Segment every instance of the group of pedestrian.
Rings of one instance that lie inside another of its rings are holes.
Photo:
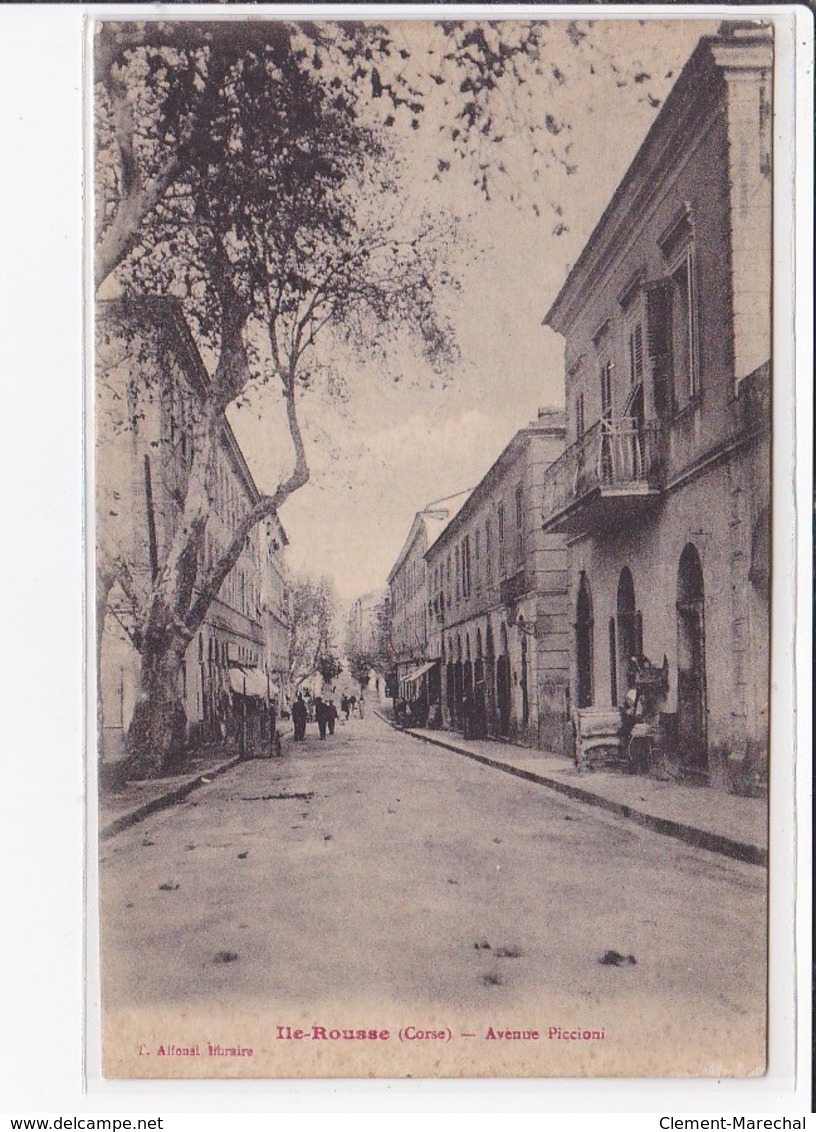
[[[325,701],[319,696],[314,699],[314,705],[315,719],[318,726],[319,736],[321,740],[325,740],[327,732],[331,735],[334,735],[335,725],[338,715],[337,709],[333,701]]]
[[[341,698],[340,707],[341,711],[344,715],[347,722],[351,716],[356,710],[360,718],[364,718],[364,696],[361,694],[359,701],[355,695],[347,696],[344,693]]]
[[[311,702],[314,720],[317,724],[320,739],[325,741],[326,735],[334,735],[336,722],[342,711],[346,721],[355,710],[361,719],[364,718],[364,697],[342,695],[339,712],[333,700],[326,700],[319,696],[313,698]],[[294,729],[294,741],[301,741],[305,739],[306,725],[310,717],[310,712],[302,693],[298,694],[292,706],[291,713]]]

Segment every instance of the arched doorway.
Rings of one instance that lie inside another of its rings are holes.
[[[453,712],[454,728],[462,731],[463,721],[463,702],[464,674],[462,656],[462,646],[461,637],[457,634],[456,661],[454,672],[454,697]]]
[[[683,550],[679,564],[677,588],[677,661],[678,671],[677,694],[677,725],[680,762],[684,771],[692,775],[707,776],[708,770],[704,591],[703,574],[699,554],[695,546],[689,542]]]
[[[477,628],[476,635],[476,659],[474,665],[474,701],[473,724],[473,737],[482,738],[487,735],[487,719],[485,677],[485,663],[483,658],[481,629]]]
[[[522,717],[521,721],[522,727],[526,728],[529,722],[530,714],[528,673],[528,640],[526,635],[524,618],[520,617],[518,622],[521,641],[521,658],[520,663],[521,673],[519,682],[522,696]]]
[[[497,659],[496,668],[497,703],[499,718],[499,733],[502,737],[509,738],[510,730],[511,700],[510,661],[508,653],[507,630],[503,623],[501,630],[501,653]]]
[[[488,619],[485,638],[485,700],[486,734],[495,734],[497,709],[496,704],[496,691],[495,650],[493,632],[490,622]]]
[[[622,701],[627,691],[633,685],[634,673],[632,658],[642,656],[642,629],[640,615],[636,609],[635,592],[632,574],[628,566],[624,566],[620,574],[617,592],[618,654],[618,671],[620,675],[619,698]]]
[[[586,573],[581,572],[577,599],[575,628],[576,640],[576,660],[577,670],[576,707],[581,708],[590,706],[593,701],[593,619],[591,593]]]

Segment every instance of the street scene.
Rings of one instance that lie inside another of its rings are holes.
[[[96,746],[91,758],[98,799],[102,1069],[108,1077],[751,1076],[766,1071],[770,616],[772,26],[759,20],[418,20],[374,22],[101,20],[94,28],[95,196],[94,408]]]
[[[649,1064],[654,1075],[671,1075],[679,1063],[697,1075],[717,1072],[718,1056],[741,1041],[741,1072],[756,1072],[764,1056],[764,870],[689,846],[404,735],[376,717],[353,718],[323,744],[312,726],[302,748],[281,760],[248,760],[203,786],[178,806],[102,842],[103,991],[110,1014],[159,1013],[164,1047],[200,1045],[200,1057],[148,1054],[157,1074],[186,1076],[235,1071],[236,1059],[208,1057],[207,1042],[254,1047],[253,1057],[240,1062],[244,1073],[285,1076],[312,1062],[294,1042],[276,1039],[277,1027],[414,1026],[421,1030],[456,1029],[450,1042],[408,1040],[388,1054],[392,1075],[488,1072],[493,1060],[488,1028],[538,1030],[544,1038],[499,1054],[504,1071],[570,1076],[591,1046],[594,1071],[624,1075],[626,1063]],[[359,1041],[342,1063],[350,1076],[375,1070],[384,1054]],[[604,1033],[604,1038],[582,1042],[547,1038],[550,1027]],[[670,1018],[674,1040],[667,1046],[663,1032]]]

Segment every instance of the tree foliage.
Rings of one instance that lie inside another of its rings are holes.
[[[365,685],[368,681],[371,671],[386,673],[392,668],[394,660],[391,633],[390,597],[386,594],[373,608],[370,616],[364,623],[360,623],[352,614],[347,625],[345,652],[351,674],[358,683]]]
[[[330,682],[343,670],[338,658],[335,635],[336,600],[332,581],[326,577],[314,578],[304,574],[293,578],[290,587],[290,617],[291,631],[289,655],[289,678],[293,688],[297,688],[316,674],[320,674],[325,681]]]
[[[390,335],[414,334],[433,363],[449,359],[450,334],[435,312],[435,295],[445,278],[441,263],[446,238],[435,223],[400,229],[397,216],[393,159],[374,132],[360,121],[353,101],[322,76],[317,53],[320,31],[275,23],[262,25],[105,25],[98,44],[98,279],[111,272],[124,294],[176,297],[214,365],[190,419],[192,459],[180,495],[180,513],[166,557],[155,572],[142,620],[132,636],[142,654],[142,687],[129,737],[134,764],[147,760],[152,773],[162,769],[156,750],[181,733],[179,702],[166,702],[185,651],[237,561],[251,531],[309,479],[309,466],[298,417],[298,396],[313,376],[309,366],[319,340],[333,334],[354,345],[384,350]],[[294,453],[290,474],[240,516],[228,540],[208,563],[203,555],[224,412],[260,382],[276,382],[281,394]]]

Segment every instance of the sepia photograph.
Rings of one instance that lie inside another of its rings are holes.
[[[578,17],[467,18],[440,10],[412,18],[289,17],[270,11],[88,18],[86,225],[92,234],[89,381],[93,633],[86,644],[95,718],[87,757],[98,824],[98,961],[101,1067],[104,1078],[755,1078],[768,1071],[772,576],[774,21],[733,15],[623,15],[607,8]]]

